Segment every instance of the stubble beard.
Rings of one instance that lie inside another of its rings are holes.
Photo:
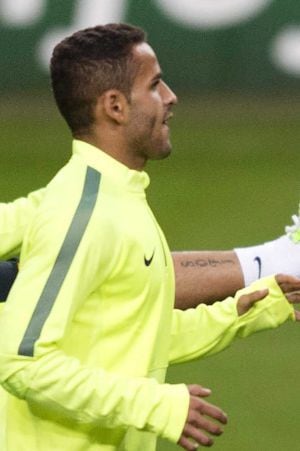
[[[169,130],[163,130],[166,126],[162,124],[157,123],[156,118],[150,118],[145,121],[145,117],[143,121],[143,128],[149,132],[140,135],[136,140],[135,144],[138,151],[143,154],[146,159],[154,160],[158,160],[167,158],[170,154],[172,149],[171,143],[169,135]],[[166,134],[168,135],[166,138]]]

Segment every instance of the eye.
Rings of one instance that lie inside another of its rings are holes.
[[[151,85],[151,89],[153,89],[153,90],[157,88],[160,83],[160,79],[158,79],[154,81]]]

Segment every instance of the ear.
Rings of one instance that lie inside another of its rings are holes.
[[[127,122],[128,116],[129,106],[128,101],[124,94],[118,90],[112,89],[107,91],[101,96],[100,100],[102,104],[102,109],[104,114],[109,118],[118,124],[122,125]]]

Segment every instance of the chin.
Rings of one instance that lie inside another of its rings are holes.
[[[150,159],[155,160],[161,160],[166,158],[170,155],[172,150],[171,146],[169,146],[159,150],[156,149],[152,154],[150,157]]]
[[[168,148],[163,151],[165,152],[162,152],[161,159],[167,158],[171,153],[172,152],[172,148],[170,147],[168,147]]]
[[[166,140],[166,141],[160,143],[160,145],[156,147],[157,159],[162,159],[166,158],[171,154],[172,150],[172,146],[170,140]]]
[[[167,157],[171,154],[172,150],[172,147],[170,142],[168,142],[162,151],[162,158],[166,158]]]

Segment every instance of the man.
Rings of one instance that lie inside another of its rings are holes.
[[[197,251],[173,252],[172,256],[175,269],[176,291],[175,303],[176,308],[184,309],[197,306],[200,302],[211,303],[234,294],[237,290],[249,285],[259,278],[277,273],[284,273],[300,277],[300,236],[299,217],[294,215],[294,226],[286,227],[286,234],[275,240],[255,246],[241,248],[237,248],[233,251]],[[32,220],[39,205],[44,197],[45,189],[41,189],[30,194],[25,198],[21,198],[7,204],[0,202],[0,258],[13,257],[19,253],[26,229]],[[0,262],[0,301],[5,301],[17,273],[17,260],[8,262]]]
[[[207,433],[218,435],[223,432],[219,423],[226,424],[226,414],[200,399],[211,392],[199,386],[171,385],[163,384],[168,363],[181,362],[222,350],[237,336],[246,336],[256,331],[277,326],[289,319],[300,319],[289,304],[299,300],[300,279],[284,276],[266,278],[224,302],[185,311],[173,310],[174,284],[173,265],[166,241],[147,203],[144,190],[150,181],[143,169],[148,159],[160,159],[168,156],[171,150],[168,122],[177,97],[162,80],[159,64],[141,29],[122,24],[111,24],[81,31],[64,40],[55,48],[51,62],[52,87],[57,104],[74,136],[72,158],[50,183],[26,233],[21,251],[20,271],[0,318],[0,382],[10,393],[5,411],[6,419],[2,449],[59,450],[154,450],[157,434],[178,443],[186,450],[195,449],[198,445],[211,446],[212,440]]]

